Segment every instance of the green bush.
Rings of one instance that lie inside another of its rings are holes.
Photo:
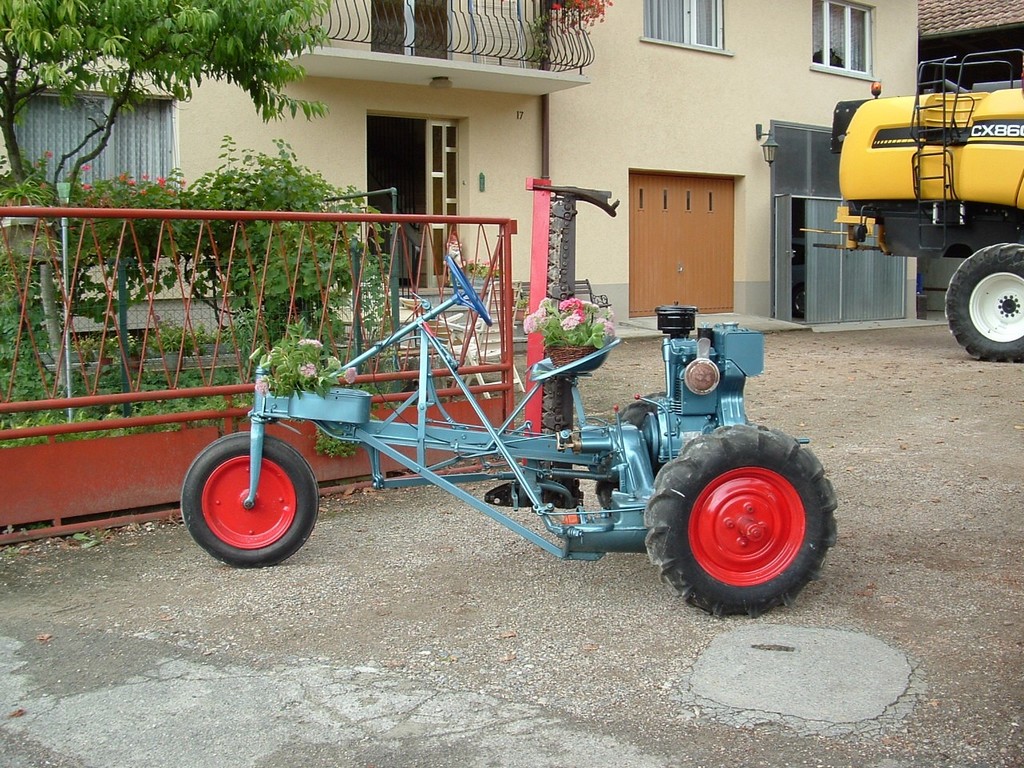
[[[277,342],[289,323],[304,320],[317,336],[344,357],[345,318],[351,318],[352,263],[365,256],[361,234],[356,224],[269,222],[216,221],[95,219],[71,219],[69,238],[70,249],[81,251],[83,266],[75,271],[74,314],[109,325],[108,289],[123,284],[128,303],[144,303],[161,290],[175,296],[179,285],[191,286],[193,301],[208,302],[220,311],[226,294],[231,300],[233,336],[243,361],[250,350]],[[338,202],[338,198],[354,194],[353,188],[340,189],[301,164],[287,143],[278,140],[276,155],[238,149],[230,137],[224,137],[220,166],[187,186],[178,169],[163,177],[121,175],[78,185],[72,192],[73,205],[98,208],[153,209],[316,211],[329,209],[341,212],[361,210],[360,200]],[[14,286],[14,274],[23,268],[14,257],[0,248],[0,373],[6,400],[38,400],[52,383],[41,381],[41,368],[23,344],[17,353],[15,342],[26,335],[26,322],[37,339],[45,339],[39,270],[32,271],[26,317],[21,319],[22,296]],[[95,355],[99,392],[122,392],[121,343],[127,354],[138,339],[129,334],[119,340],[116,335],[107,336],[103,358],[113,358],[105,367]],[[204,328],[167,328],[162,336],[151,337],[147,353],[195,354]],[[373,262],[367,266],[373,278],[367,288],[374,330],[384,322],[384,270]],[[197,371],[182,371],[176,387],[237,383],[237,371],[217,370],[214,381],[204,380]],[[140,389],[170,388],[164,371],[145,369]],[[19,414],[0,418],[0,426],[26,426],[46,419],[38,414]],[[79,409],[76,419],[117,417],[122,407]],[[75,354],[86,354],[91,334],[78,334],[72,341]],[[149,413],[155,406],[135,404],[135,413]],[[47,157],[35,165],[44,170]],[[370,250],[380,251],[375,240]]]
[[[231,222],[213,222],[203,244],[212,246],[195,266],[198,284],[204,285],[207,291],[216,292],[226,269],[225,256],[234,247],[236,256],[228,275],[229,292],[240,302],[239,309],[261,311],[270,341],[283,336],[289,323],[304,319],[312,328],[323,328],[332,339],[345,338],[338,315],[348,301],[352,286],[352,273],[349,258],[350,241],[359,233],[356,225],[256,221],[245,223],[244,234]],[[329,201],[354,193],[354,187],[343,190],[331,185],[319,174],[301,165],[288,143],[276,139],[277,155],[239,150],[230,136],[222,141],[221,166],[197,179],[187,190],[187,207],[212,210],[321,211]],[[334,211],[356,211],[360,209],[355,201],[330,204]],[[275,269],[265,274],[261,269],[264,259]],[[245,255],[253,260],[252,270],[247,259],[238,256]],[[328,297],[329,305],[324,307],[324,297]]]
[[[174,229],[158,219],[95,219],[91,220],[72,220],[68,237],[75,248],[80,247],[83,257],[97,267],[80,272],[76,289],[75,313],[101,323],[107,308],[107,286],[116,284],[122,278],[129,304],[143,302],[154,290],[174,288],[179,278],[175,266],[178,256],[178,247],[191,251],[193,243],[184,243],[173,236]],[[184,187],[180,172],[175,170],[167,177],[152,179],[145,174],[139,180],[125,172],[114,178],[83,184],[73,192],[74,203],[82,207],[132,209],[178,209],[183,207]],[[122,268],[122,276],[112,274],[118,253],[116,261]]]
[[[120,277],[94,269],[81,276],[76,312],[100,322],[106,309],[104,287],[123,279],[129,302],[143,302],[152,292],[175,287],[182,275],[191,282],[195,299],[216,301],[226,288],[237,312],[260,311],[270,340],[282,336],[289,321],[304,319],[319,329],[325,316],[336,326],[326,329],[332,338],[344,338],[337,311],[346,304],[352,288],[351,249],[358,241],[357,225],[256,221],[240,226],[232,221],[201,222],[187,219],[168,224],[157,219],[97,219],[73,224],[70,240],[110,271],[115,268],[115,254],[124,273]],[[358,201],[336,201],[355,192],[353,187],[338,188],[302,164],[285,141],[276,139],[276,155],[239,149],[230,137],[223,138],[220,166],[186,186],[178,169],[164,178],[134,177],[127,174],[82,185],[73,192],[74,203],[84,207],[306,212],[324,210],[329,200],[332,211],[360,211]],[[332,304],[324,307],[325,295]]]

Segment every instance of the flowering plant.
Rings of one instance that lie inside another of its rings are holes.
[[[76,202],[83,207],[168,209],[181,208],[183,204],[182,199],[186,184],[179,170],[173,169],[167,177],[159,176],[153,178],[147,173],[137,179],[126,171],[111,179],[99,179],[92,182],[82,182],[80,191],[76,191]],[[90,166],[83,166],[82,171],[90,171]]]
[[[462,265],[463,270],[468,277],[475,278],[486,278],[492,271],[490,261],[477,262],[473,261]],[[496,269],[494,272],[495,277],[499,276]]]
[[[287,397],[294,393],[300,394],[305,391],[314,392],[322,396],[333,386],[338,385],[342,379],[346,384],[353,384],[357,374],[355,368],[344,368],[337,357],[330,355],[319,340],[308,337],[305,325],[301,323],[288,327],[285,336],[268,353],[257,349],[249,359],[258,360],[259,371],[254,390],[261,395],[270,394],[281,397]]]
[[[581,28],[592,27],[595,23],[605,21],[606,9],[614,4],[611,0],[555,0],[551,4],[551,10],[556,13],[561,12],[561,19],[565,22]]]
[[[26,176],[23,181],[17,182],[9,170],[0,176],[0,197],[5,205],[54,205],[57,201],[56,193],[47,176],[49,160],[53,157],[52,151],[47,151],[43,156],[30,165],[25,164]]]
[[[559,302],[546,297],[539,305],[537,310],[524,318],[523,325],[525,333],[537,333],[541,334],[547,348],[572,346],[602,348],[607,341],[615,336],[614,316],[610,310],[604,309],[593,303],[575,298],[569,298]]]

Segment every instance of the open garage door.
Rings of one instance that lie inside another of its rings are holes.
[[[841,243],[834,220],[839,199],[780,195],[775,198],[775,226],[776,238],[775,291],[776,317],[802,322],[817,323],[894,319],[904,317],[906,312],[906,259],[887,256],[878,251],[862,250],[852,251],[838,247]]]

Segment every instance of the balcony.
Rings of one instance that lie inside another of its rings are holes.
[[[560,9],[549,10],[549,0],[334,0],[324,23],[330,44],[298,60],[312,76],[538,95],[580,86],[590,82],[581,73],[595,58],[587,30]]]

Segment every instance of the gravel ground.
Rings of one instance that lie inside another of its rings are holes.
[[[660,584],[644,555],[612,554],[596,562],[559,562],[436,489],[353,492],[324,498],[318,526],[304,549],[280,567],[250,571],[222,567],[197,548],[179,524],[149,525],[108,535],[88,550],[69,540],[7,547],[0,555],[1,632],[27,643],[47,635],[129,637],[258,668],[306,658],[334,665],[369,665],[442,689],[474,691],[543,709],[591,731],[613,734],[664,758],[663,765],[965,767],[1024,766],[1021,559],[1024,368],[967,360],[942,326],[842,333],[778,332],[767,336],[767,372],[746,385],[749,419],[808,438],[838,491],[839,540],[826,561],[823,579],[808,586],[793,606],[760,617],[715,619],[689,607]],[[910,700],[897,722],[837,736],[810,736],[771,724],[735,728],[688,704],[680,689],[701,651],[725,631],[758,624],[834,629],[867,634],[906,654],[913,668]],[[588,409],[600,416],[637,393],[662,389],[658,339],[627,340],[583,390]],[[89,685],[92,664],[60,657],[52,661]]]

